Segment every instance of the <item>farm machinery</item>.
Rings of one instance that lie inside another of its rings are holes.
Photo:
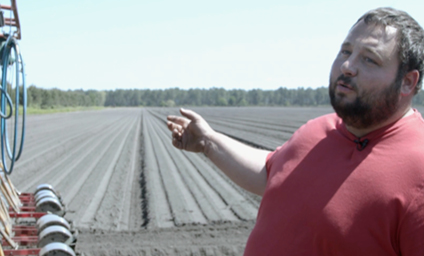
[[[72,228],[72,223],[64,218],[66,210],[59,193],[49,184],[42,184],[38,186],[34,193],[19,193],[13,186],[6,175],[0,175],[1,179],[1,183],[0,187],[2,195],[0,202],[0,232],[2,236],[0,255],[33,255],[48,256],[52,255],[75,256],[75,248],[77,237],[77,232]]]
[[[0,63],[2,68],[0,94],[0,127],[1,131],[0,144],[1,151],[0,174],[0,255],[34,255],[47,256],[54,255],[75,256],[75,248],[77,233],[73,228],[72,222],[65,219],[66,208],[62,201],[60,194],[49,184],[40,184],[33,193],[21,193],[14,186],[9,177],[16,162],[20,157],[22,152],[25,132],[26,94],[24,64],[17,40],[21,39],[21,32],[16,0],[12,0],[10,5],[0,5],[0,26],[2,30],[0,34]]]

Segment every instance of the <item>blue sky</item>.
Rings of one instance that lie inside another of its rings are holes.
[[[25,63],[27,84],[42,88],[113,90],[118,88],[161,89],[178,87],[182,89],[221,87],[228,89],[249,89],[258,88],[272,90],[282,87],[290,88],[327,86],[330,67],[340,45],[352,24],[366,11],[381,6],[390,6],[407,11],[422,25],[424,24],[424,1],[383,1],[375,0],[361,1],[311,1],[307,0],[287,1],[264,0],[260,1],[233,1],[227,0],[203,1],[185,0],[181,1],[159,0],[154,1],[124,0],[119,1],[99,0],[54,1],[48,0],[25,1],[17,0],[22,29],[22,39],[20,43]]]

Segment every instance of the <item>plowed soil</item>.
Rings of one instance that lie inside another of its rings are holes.
[[[23,154],[10,177],[17,188],[21,191],[33,192],[38,184],[49,183],[60,192],[67,208],[66,219],[71,220],[79,233],[76,251],[82,255],[242,255],[247,238],[253,227],[261,198],[247,192],[236,186],[229,180],[201,154],[182,152],[172,147],[170,136],[165,124],[166,115],[179,113],[177,108],[124,108],[58,114],[29,116]],[[333,111],[330,107],[320,108],[194,108],[217,130],[252,146],[272,150],[286,141],[296,129],[310,119]]]

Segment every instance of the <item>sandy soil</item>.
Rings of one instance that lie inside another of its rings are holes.
[[[176,108],[153,108],[149,109],[133,108],[33,116],[28,117],[24,151],[11,176],[12,181],[19,190],[33,192],[38,184],[51,183],[62,195],[67,208],[65,218],[72,221],[75,228],[79,233],[76,251],[83,255],[242,255],[247,238],[254,224],[261,198],[239,188],[229,180],[201,154],[186,153],[173,148],[170,142],[170,135],[165,125],[165,116],[170,113],[178,113]],[[208,120],[214,128],[237,139],[258,147],[273,149],[289,138],[290,134],[307,120],[319,115],[331,112],[331,108],[317,108],[313,109],[299,108],[199,108],[195,109]]]
[[[78,249],[82,254],[87,256],[96,255],[102,255],[106,256],[113,255],[209,255],[242,255],[247,238],[253,227],[253,222],[245,222],[236,224],[232,223],[177,227],[152,229],[144,229],[137,231],[123,231],[119,232],[99,230],[83,231],[79,238],[78,245]]]

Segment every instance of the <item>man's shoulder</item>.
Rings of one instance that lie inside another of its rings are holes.
[[[331,113],[323,115],[322,115],[310,120],[311,121],[323,121],[328,122],[328,121],[332,122],[341,120],[336,113]]]
[[[414,109],[414,113],[411,115],[406,117],[399,120],[398,124],[394,125],[394,128],[398,128],[411,136],[413,136],[417,139],[420,138],[424,139],[424,120],[421,114],[418,110]]]
[[[324,115],[323,115],[310,120],[304,125],[307,128],[313,128],[326,129],[331,128],[329,129],[335,128],[342,123],[342,120],[338,117],[336,113],[332,113]]]
[[[413,111],[412,117],[413,118],[411,118],[413,122],[414,122],[419,126],[424,126],[424,120],[422,115],[417,109],[413,109],[414,113]]]
[[[330,132],[335,132],[341,129],[342,124],[342,120],[335,113],[331,113],[314,118],[309,120],[296,131],[292,136],[291,141],[299,142],[304,143],[304,142],[309,143],[315,140],[321,140],[323,137],[327,137]]]

